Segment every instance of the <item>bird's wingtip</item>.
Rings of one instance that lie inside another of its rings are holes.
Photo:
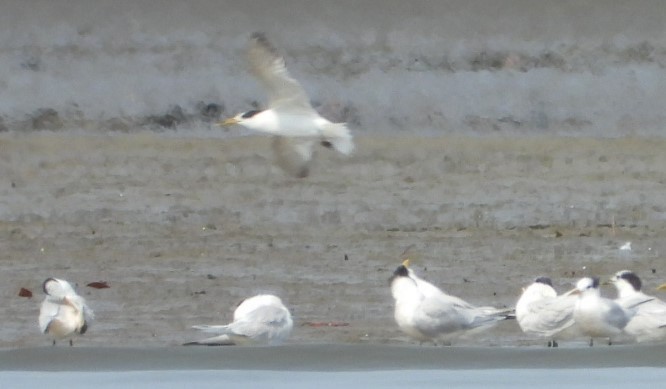
[[[190,341],[192,342],[187,342],[182,344],[182,346],[231,346],[235,344],[230,343],[207,343],[204,341]]]
[[[251,34],[251,39],[264,40],[266,40],[266,33],[262,31],[256,31]]]

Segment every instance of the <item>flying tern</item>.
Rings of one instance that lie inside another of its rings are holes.
[[[269,100],[267,109],[255,109],[239,113],[235,116],[219,122],[218,125],[228,126],[237,124],[253,130],[274,135],[272,146],[278,165],[289,173],[299,177],[304,177],[308,175],[316,143],[334,149],[344,155],[350,155],[354,148],[351,134],[345,123],[334,123],[320,116],[312,106],[304,89],[288,72],[284,59],[271,44],[264,33],[254,33],[251,37],[247,54],[250,71],[260,82],[268,93]]]

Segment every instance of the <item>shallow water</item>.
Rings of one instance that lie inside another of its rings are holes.
[[[407,387],[432,388],[450,387],[461,388],[525,388],[537,386],[545,388],[634,388],[642,385],[649,386],[658,385],[666,379],[666,368],[618,368],[614,369],[556,369],[456,370],[407,370],[372,372],[295,372],[231,370],[219,371],[153,371],[92,373],[78,372],[56,373],[30,372],[0,372],[0,384],[6,387],[19,388],[32,388],[48,383],[50,388],[115,388],[119,387],[146,388],[182,388],[194,386],[198,388],[240,387],[247,388],[356,388],[376,387],[401,389]]]
[[[558,348],[534,347],[427,347],[412,345],[355,345],[338,343],[332,344],[288,345],[273,347],[157,347],[150,348],[122,347],[43,347],[0,350],[0,370],[27,371],[143,371],[166,370],[235,370],[342,371],[426,370],[447,370],[534,369],[547,368],[566,369],[587,368],[666,367],[663,357],[666,345],[634,345],[563,347]]]
[[[373,387],[402,388],[406,386],[431,387],[449,386],[466,388],[493,387],[533,387],[536,382],[545,387],[633,387],[661,382],[666,376],[663,359],[664,346],[563,349],[525,348],[476,348],[454,347],[435,348],[380,346],[311,345],[298,346],[234,348],[230,347],[140,349],[132,348],[40,348],[0,351],[0,385],[13,388],[32,387],[48,382],[50,387],[96,387],[101,388],[122,386],[175,388],[194,385],[202,388],[225,386],[294,388],[323,387]]]

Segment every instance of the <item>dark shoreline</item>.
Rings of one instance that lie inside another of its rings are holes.
[[[0,350],[0,371],[139,371],[162,370],[263,370],[286,371],[364,371],[413,369],[417,370],[502,369],[655,367],[665,367],[666,344],[645,346],[602,346],[591,348],[564,348],[554,349],[540,348],[428,347],[372,345],[294,345],[275,347],[184,347],[162,348],[118,348],[54,347]]]

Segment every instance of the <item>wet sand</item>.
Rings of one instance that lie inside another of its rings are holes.
[[[309,178],[289,178],[271,164],[270,143],[266,137],[216,138],[213,132],[145,133],[105,135],[85,135],[69,132],[0,133],[0,255],[2,292],[0,343],[1,348],[32,348],[51,344],[36,326],[43,279],[58,276],[76,283],[98,317],[85,336],[76,338],[72,355],[82,359],[86,353],[104,353],[100,347],[171,347],[200,337],[190,325],[227,322],[239,300],[261,291],[279,294],[293,312],[296,325],[289,344],[409,344],[394,324],[387,280],[402,258],[408,255],[420,275],[451,293],[481,305],[513,306],[523,286],[539,275],[551,275],[558,290],[567,290],[582,275],[608,276],[626,267],[639,273],[648,292],[666,279],[664,263],[666,220],[666,140],[628,137],[614,139],[536,136],[434,137],[358,135],[358,152],[347,160],[322,149]],[[506,322],[471,339],[460,339],[458,346],[523,346],[543,344],[522,334],[515,322]],[[250,351],[170,349],[168,354],[185,355]],[[86,283],[106,280],[110,289],[92,289]],[[33,299],[17,297],[21,286],[34,291]],[[617,250],[626,241],[633,241],[633,251]],[[10,351],[16,353],[41,354],[30,349]],[[311,326],[331,322],[345,326]]]
[[[256,370],[332,372],[339,371],[427,370],[528,369],[591,369],[629,367],[664,367],[663,355],[666,350],[666,345],[648,346],[616,346],[610,353],[607,348],[587,348],[549,349],[538,347],[523,348],[449,347],[435,348],[431,347],[376,345],[331,345],[295,345],[272,347],[215,347],[123,348],[75,348],[67,349],[50,347],[30,348],[0,351],[0,371],[77,371],[81,372],[124,371],[196,370]]]

